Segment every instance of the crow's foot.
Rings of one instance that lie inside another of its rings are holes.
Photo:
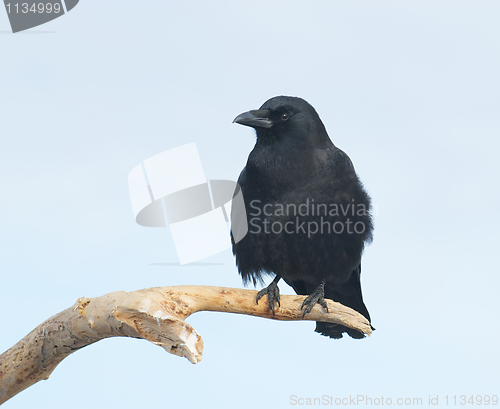
[[[320,304],[328,313],[328,307],[326,302],[324,298],[324,280],[311,295],[309,295],[304,301],[301,307],[301,310],[306,306],[305,310],[304,310],[302,318],[304,318],[306,314],[310,312],[316,303]]]
[[[279,289],[277,284],[281,278],[277,275],[274,280],[269,284],[269,286],[259,291],[256,297],[256,303],[258,304],[259,299],[263,297],[266,293],[268,296],[268,300],[269,308],[272,312],[275,317],[275,302],[277,302],[279,308],[280,304],[280,294]]]

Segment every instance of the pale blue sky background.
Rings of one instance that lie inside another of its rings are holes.
[[[188,320],[205,339],[204,360],[196,366],[151,344],[133,339],[109,339],[83,349],[62,362],[48,381],[38,383],[6,403],[5,408],[193,407],[222,408],[290,407],[290,396],[306,397],[364,395],[387,398],[439,396],[442,404],[446,395],[500,394],[498,273],[500,109],[500,6],[495,1],[266,1],[240,2],[220,1],[148,2],[83,0],[72,12],[30,32],[11,35],[6,13],[0,11],[0,193],[0,320],[0,351],[6,350],[48,317],[72,305],[79,296],[94,297],[113,291],[182,284],[200,284],[243,287],[229,250],[204,261],[223,265],[188,267],[151,265],[178,261],[169,231],[140,227],[134,223],[127,186],[128,171],[148,157],[185,143],[196,142],[207,178],[236,179],[254,143],[253,130],[232,124],[233,117],[279,94],[302,96],[318,110],[334,143],[349,154],[377,207],[374,242],[365,252],[363,264],[363,293],[377,331],[368,340],[330,340],[313,332],[313,322],[282,322],[218,313],[198,313]],[[293,293],[283,282],[282,293]]]

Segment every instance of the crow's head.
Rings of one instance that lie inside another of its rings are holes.
[[[326,144],[331,143],[324,126],[315,109],[307,102],[301,98],[284,96],[280,96],[269,99],[257,110],[252,110],[241,114],[235,118],[233,122],[252,127],[256,130],[258,139],[276,140],[291,139],[302,143],[307,142],[317,147]]]

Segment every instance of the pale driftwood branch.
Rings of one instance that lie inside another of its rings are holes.
[[[192,364],[202,360],[203,342],[201,336],[184,320],[193,313],[200,311],[216,311],[250,315],[279,320],[302,320],[300,309],[305,296],[281,295],[281,307],[276,309],[274,318],[269,310],[266,296],[256,305],[256,291],[230,288],[202,286],[177,286],[152,288],[127,293],[123,291],[115,292],[96,298],[80,298],[74,306],[55,315],[40,325],[15,345],[0,356],[0,404],[40,380],[47,379],[55,368],[66,356],[79,349],[105,338],[122,336],[145,339],[164,348],[167,352],[187,358]],[[365,318],[351,309],[327,299],[329,313],[325,313],[318,304],[305,319],[310,320],[339,323],[367,334],[371,334],[371,326]]]

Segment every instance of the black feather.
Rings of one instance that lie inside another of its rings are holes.
[[[363,302],[360,280],[361,268],[361,258],[365,243],[371,241],[373,228],[370,210],[370,199],[359,180],[349,157],[332,143],[320,118],[312,106],[302,99],[282,96],[270,99],[258,110],[240,115],[234,121],[256,128],[257,141],[238,180],[244,199],[249,230],[245,237],[239,242],[233,241],[233,248],[239,272],[245,282],[256,284],[266,275],[282,277],[298,294],[311,295],[324,281],[324,297],[339,302],[356,310],[370,320],[370,316]],[[333,338],[341,338],[344,332],[355,338],[362,338],[363,334],[340,325],[317,322],[316,331]]]

